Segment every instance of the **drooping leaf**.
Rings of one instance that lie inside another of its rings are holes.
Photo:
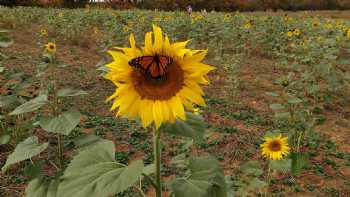
[[[107,197],[122,192],[137,182],[143,171],[143,164],[142,160],[135,161],[128,166],[116,162],[115,157],[115,146],[113,142],[109,141],[104,141],[82,151],[76,156],[73,159],[65,171],[58,189],[58,197],[65,197],[69,196],[80,197]]]
[[[47,95],[41,95],[23,104],[18,107],[13,111],[9,114],[12,115],[16,115],[25,113],[34,111],[40,108],[46,104],[48,100]]]
[[[176,197],[227,197],[227,190],[224,173],[219,163],[215,158],[211,157],[199,157],[197,158],[192,158],[190,159],[188,168],[190,172],[190,176],[186,178],[178,178],[173,181],[170,186],[172,190]]]
[[[55,179],[51,180],[45,180],[45,178],[39,177],[41,178],[32,179],[34,180],[30,181],[25,191],[25,196],[28,197],[57,197],[57,191],[59,183],[59,181]]]
[[[48,143],[39,144],[38,139],[36,136],[33,136],[29,137],[25,140],[17,145],[13,153],[9,155],[4,166],[2,168],[2,172],[6,171],[10,165],[17,163],[30,158],[39,154],[47,148],[48,144]]]
[[[76,90],[69,88],[63,88],[65,89],[61,89],[57,92],[57,96],[60,97],[70,97],[84,95],[89,94],[85,91],[81,90]]]
[[[305,168],[308,164],[308,159],[307,155],[306,155],[302,153],[291,153],[291,158],[292,160],[291,165],[292,173],[297,176],[302,172],[303,168]]]
[[[79,111],[75,110],[73,110],[65,112],[57,117],[49,118],[42,118],[40,121],[40,126],[45,130],[49,132],[62,134],[65,135],[69,135],[72,130],[79,124],[81,115],[80,115]]]
[[[203,137],[205,133],[205,128],[206,130],[207,126],[202,117],[198,115],[194,115],[193,113],[186,113],[186,121],[178,120],[173,124],[166,124],[161,128],[162,130],[171,134],[185,137],[189,137],[193,139],[194,141],[199,142],[203,141]]]

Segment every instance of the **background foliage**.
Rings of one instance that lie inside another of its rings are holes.
[[[0,0],[0,4],[14,6],[14,5],[39,6],[62,7],[82,7],[91,2],[96,6],[102,7],[121,8],[130,8],[134,7],[152,9],[159,9],[170,10],[183,9],[188,5],[192,5],[195,11],[204,9],[208,10],[225,11],[239,10],[244,11],[249,11],[266,10],[271,9],[276,10],[280,9],[285,10],[315,10],[338,9],[350,9],[350,1],[346,0],[105,0],[104,3],[94,3],[97,1],[91,0],[40,0]]]

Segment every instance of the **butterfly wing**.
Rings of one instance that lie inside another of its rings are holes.
[[[160,78],[165,75],[167,68],[173,62],[171,58],[166,56],[142,56],[132,59],[133,60],[129,61],[129,65],[142,70],[147,73],[153,78]]]
[[[154,57],[152,56],[140,56],[142,57],[138,57],[133,59],[129,61],[129,65],[131,65],[133,67],[144,70],[145,71],[147,71],[151,65],[154,61]]]

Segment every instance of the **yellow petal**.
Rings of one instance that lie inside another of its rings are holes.
[[[163,38],[161,28],[155,25],[153,25],[154,39],[154,43],[153,48],[155,53],[160,54],[162,54],[163,44]]]
[[[145,55],[153,55],[153,51],[152,38],[152,32],[148,32],[147,34],[146,32],[145,39],[144,54]]]

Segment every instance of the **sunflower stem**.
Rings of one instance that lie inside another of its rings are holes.
[[[156,170],[155,168],[156,178],[156,183],[157,187],[155,187],[156,193],[156,197],[161,197],[162,188],[161,183],[161,154],[160,137],[160,131],[156,129],[154,129],[154,156],[155,164]]]
[[[265,193],[265,195],[263,196],[268,197],[269,190],[271,179],[271,172],[270,163],[268,169],[267,174],[267,178],[266,176],[267,180],[267,187]]]

